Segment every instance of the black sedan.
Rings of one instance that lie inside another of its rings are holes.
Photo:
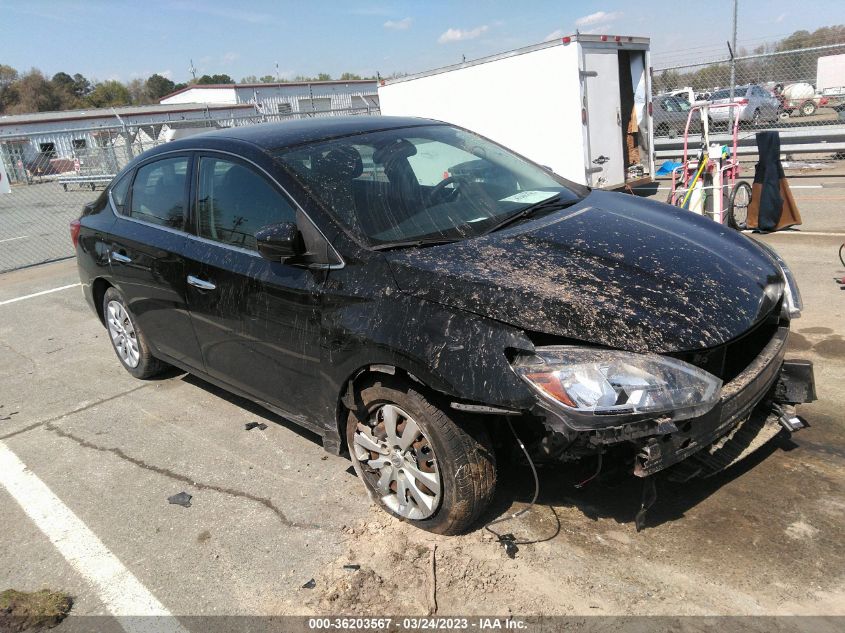
[[[458,127],[427,120],[383,117],[341,117],[232,128],[161,145],[131,162],[71,227],[86,298],[106,328],[123,368],[143,380],[172,365],[250,399],[320,434],[327,451],[347,450],[370,495],[392,514],[433,532],[455,533],[468,529],[490,502],[496,483],[495,449],[517,437],[532,462],[580,459],[616,460],[644,479],[662,470],[679,479],[711,474],[736,461],[768,437],[801,427],[792,405],[813,399],[812,367],[807,362],[783,360],[790,320],[800,313],[800,299],[791,273],[780,259],[741,234],[672,206],[578,186],[486,139]]]

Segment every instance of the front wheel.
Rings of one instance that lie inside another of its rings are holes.
[[[816,112],[816,108],[815,102],[809,100],[804,102],[801,106],[800,111],[803,116],[811,116]]]
[[[346,435],[352,461],[358,476],[364,483],[370,496],[389,513],[422,529],[439,534],[457,534],[466,531],[489,505],[495,489],[496,473],[495,458],[489,436],[485,430],[472,421],[454,418],[433,404],[418,391],[396,379],[377,377],[360,389],[357,410],[349,412]]]
[[[726,219],[728,226],[737,230],[743,230],[747,229],[748,214],[748,207],[750,204],[752,192],[751,186],[746,181],[741,181],[736,184],[731,192],[728,203],[728,210]]]

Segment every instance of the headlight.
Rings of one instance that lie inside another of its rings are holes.
[[[615,425],[624,422],[629,418],[667,417],[673,420],[680,420],[699,416],[710,410],[719,400],[722,381],[709,373],[682,361],[658,355],[568,346],[537,347],[535,355],[518,358],[512,365],[516,373],[545,400],[551,403],[579,426]]]
[[[781,269],[785,282],[783,306],[783,310],[790,319],[800,318],[803,308],[803,303],[800,292],[793,274],[783,258],[769,245],[761,241],[756,241],[756,243],[769,253]]]

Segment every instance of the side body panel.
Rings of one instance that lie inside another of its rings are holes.
[[[578,47],[574,43],[567,46],[554,46],[426,76],[381,86],[379,92],[382,114],[432,118],[461,126],[481,134],[524,155],[534,161],[577,183],[585,184],[580,104]]]

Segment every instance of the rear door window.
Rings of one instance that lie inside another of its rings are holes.
[[[272,186],[268,180],[246,165],[229,160],[205,156],[200,159],[197,213],[197,234],[202,237],[226,244],[256,250],[255,232],[264,227],[282,222],[296,222],[296,212],[292,203]]]
[[[110,193],[112,202],[116,212],[122,215],[126,215],[126,204],[128,196],[129,188],[132,178],[132,172],[126,174],[116,183],[111,188]]]
[[[189,159],[186,155],[152,162],[139,168],[133,183],[129,216],[135,219],[183,231],[185,225],[184,216]]]

